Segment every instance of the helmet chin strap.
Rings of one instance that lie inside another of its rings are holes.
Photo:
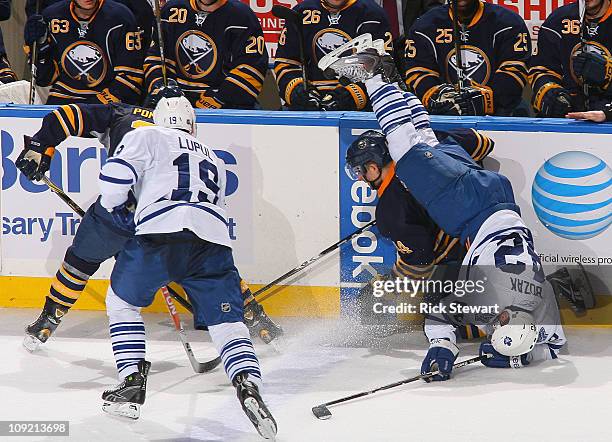
[[[377,177],[373,180],[367,180],[364,176],[364,180],[368,183],[370,187],[376,190],[379,189],[380,185],[382,182],[381,178],[382,176],[382,171],[379,167],[379,173]],[[381,181],[377,184],[379,185],[374,184],[379,180]]]

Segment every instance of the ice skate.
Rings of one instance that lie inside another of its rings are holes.
[[[46,342],[61,322],[61,318],[67,313],[68,308],[63,306],[48,298],[47,298],[44,308],[35,322],[27,326],[25,330],[26,334],[24,338],[23,345],[28,351],[33,352],[37,350],[41,344]]]
[[[126,417],[133,419],[138,419],[140,415],[140,407],[145,401],[147,377],[151,364],[149,361],[141,360],[138,365],[138,371],[129,375],[118,385],[112,389],[105,391],[102,396],[103,401],[102,410],[112,415]]]
[[[248,374],[244,373],[240,373],[235,376],[232,384],[236,387],[238,399],[240,402],[245,413],[263,438],[274,440],[277,432],[277,426],[273,417],[260,396],[258,387],[248,379]]]

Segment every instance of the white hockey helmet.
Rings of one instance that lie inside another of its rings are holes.
[[[529,312],[506,309],[498,316],[499,322],[491,337],[491,343],[496,351],[503,355],[511,357],[525,354],[533,349],[537,341],[538,333],[533,316]]]
[[[187,98],[183,96],[177,97],[162,97],[157,104],[154,110],[153,115],[154,123],[160,126],[170,128],[183,130],[194,136],[196,131],[195,118],[195,112],[191,104]]]

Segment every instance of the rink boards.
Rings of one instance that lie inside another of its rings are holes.
[[[272,280],[315,255],[370,220],[377,196],[362,184],[351,182],[343,171],[343,159],[348,145],[362,130],[378,128],[373,115],[362,113],[299,113],[255,111],[209,111],[198,113],[198,138],[214,149],[227,165],[227,202],[236,263],[243,277],[255,288]],[[486,166],[504,173],[510,178],[525,220],[534,233],[536,247],[546,265],[557,266],[580,260],[594,273],[595,291],[601,295],[611,294],[607,287],[612,287],[612,240],[610,230],[612,187],[605,177],[612,165],[611,126],[577,122],[515,118],[472,118],[459,120],[448,117],[433,117],[434,128],[446,130],[458,127],[477,127],[495,139],[497,145]],[[0,138],[2,149],[0,288],[0,306],[38,308],[78,224],[78,217],[43,185],[31,183],[17,172],[14,163],[22,147],[23,135],[36,132],[49,107],[28,108],[15,106],[0,108]],[[285,282],[264,303],[271,314],[294,316],[335,316],[373,272],[388,269],[395,260],[395,248],[389,241],[379,239],[375,228],[343,247],[340,253],[331,253],[297,277]],[[51,178],[85,209],[97,196],[97,176],[100,165],[105,161],[105,152],[96,140],[70,138],[61,145],[51,171]],[[104,309],[103,301],[112,262],[107,262],[94,277],[101,279],[92,282],[90,296],[82,296],[76,307],[86,309]],[[545,162],[558,154],[557,159],[579,155],[573,163],[593,171],[593,177],[574,171],[549,166],[535,178]],[[534,183],[545,186],[545,205],[556,199],[561,205],[535,208],[531,200]],[[564,192],[564,182],[587,186],[580,196]],[[550,170],[561,173],[560,183],[550,184]],[[558,235],[570,230],[571,240]],[[588,159],[601,163],[594,169]],[[550,211],[550,207],[560,207],[561,213]],[[550,223],[548,228],[543,225],[538,216]],[[157,302],[152,309],[161,309],[163,305]],[[584,212],[585,203],[591,210]]]

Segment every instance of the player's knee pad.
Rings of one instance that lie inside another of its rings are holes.
[[[115,293],[110,285],[109,286],[106,298],[106,304],[107,314],[111,322],[142,322],[141,308],[128,303],[122,299]]]

